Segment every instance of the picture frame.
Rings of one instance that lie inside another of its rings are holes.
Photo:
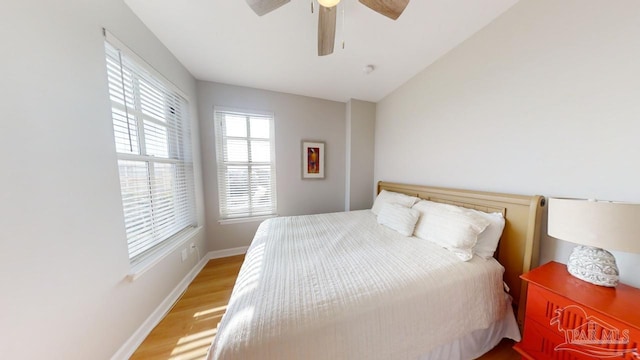
[[[325,151],[325,143],[320,141],[308,141],[302,140],[302,179],[325,179],[325,164],[326,160]]]

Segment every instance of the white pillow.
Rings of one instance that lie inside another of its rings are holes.
[[[473,249],[474,254],[487,260],[492,258],[496,250],[505,225],[505,220],[502,213],[487,213],[480,211],[474,211],[490,222],[486,229],[478,235],[477,242]]]
[[[454,253],[464,261],[470,260],[473,256],[473,248],[476,244],[478,235],[489,225],[489,221],[469,209],[451,205],[422,200],[412,207],[420,212],[420,218],[415,228],[414,235],[420,238],[434,242]]]
[[[396,204],[385,204],[380,211],[377,218],[378,223],[386,226],[396,231],[405,236],[410,236],[413,234],[416,223],[418,221],[420,214],[417,210],[406,207]]]
[[[409,208],[413,206],[419,199],[416,197],[410,196],[400,193],[383,190],[378,194],[375,200],[372,209],[371,209],[374,214],[378,215],[381,210],[385,204],[389,203],[396,204]]]

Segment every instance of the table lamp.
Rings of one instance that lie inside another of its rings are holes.
[[[600,286],[615,287],[619,280],[619,272],[613,255],[605,249],[636,253],[640,252],[640,204],[578,199],[556,198],[550,198],[548,204],[548,235],[563,240],[579,244],[573,249],[566,267],[570,274],[577,278]]]

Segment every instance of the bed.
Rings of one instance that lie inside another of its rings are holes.
[[[540,216],[544,201],[543,197],[490,193],[380,182],[378,192],[384,190],[489,213],[502,213],[506,224],[494,259],[473,258],[463,262],[453,253],[435,244],[413,236],[405,236],[376,222],[376,215],[369,210],[270,219],[261,224],[247,253],[227,307],[208,355],[208,359],[434,359],[475,358],[490,349],[503,337],[520,338],[512,306],[522,308],[526,287],[518,276],[537,264]],[[519,324],[523,313],[518,311]]]

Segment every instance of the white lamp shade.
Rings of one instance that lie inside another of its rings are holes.
[[[625,252],[640,253],[640,204],[585,200],[581,199],[550,198],[548,210],[548,234],[553,237],[578,244],[610,250],[617,250]]]

